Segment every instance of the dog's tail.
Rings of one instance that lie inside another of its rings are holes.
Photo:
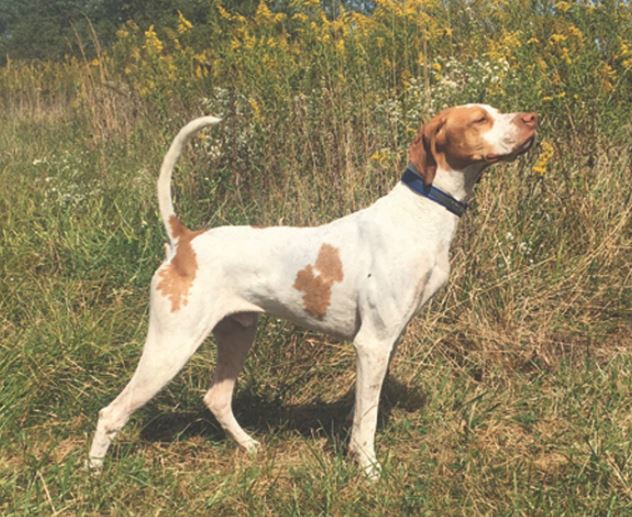
[[[175,241],[177,237],[173,231],[177,231],[173,222],[175,215],[171,194],[171,184],[172,172],[185,144],[193,135],[206,126],[219,123],[222,120],[213,116],[205,116],[193,120],[183,127],[176,136],[164,158],[160,170],[160,174],[157,185],[159,207],[161,216],[171,243]]]

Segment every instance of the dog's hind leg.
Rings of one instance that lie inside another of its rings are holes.
[[[133,412],[141,407],[162,389],[181,369],[203,341],[220,317],[207,316],[193,324],[188,325],[167,312],[152,307],[148,334],[139,363],[130,381],[119,395],[106,407],[100,411],[96,430],[89,454],[88,467],[98,469],[103,465],[103,459],[114,437],[126,423]],[[182,310],[177,316],[182,319]]]
[[[243,448],[250,452],[255,450],[259,443],[246,433],[236,420],[232,410],[232,397],[236,380],[244,364],[248,352],[254,340],[257,326],[257,315],[253,313],[242,313],[226,318],[219,323],[213,331],[217,342],[217,360],[212,385],[204,397],[204,402],[225,431],[229,435]]]

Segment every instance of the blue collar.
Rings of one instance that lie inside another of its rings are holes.
[[[459,201],[443,191],[431,185],[427,186],[412,164],[409,163],[401,178],[402,183],[408,186],[412,191],[437,203],[445,208],[452,213],[460,217],[464,214],[468,206],[467,203]]]

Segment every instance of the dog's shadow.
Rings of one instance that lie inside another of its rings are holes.
[[[253,432],[255,438],[265,440],[266,435],[288,432],[297,432],[304,437],[324,437],[329,448],[336,449],[346,446],[351,426],[349,417],[354,398],[353,388],[335,402],[325,402],[316,400],[307,404],[295,405],[287,405],[280,401],[268,400],[248,392],[238,393],[233,402],[234,412],[239,423],[249,432]],[[228,440],[225,434],[210,412],[200,403],[201,408],[188,411],[162,413],[145,422],[140,435],[143,440],[151,442],[170,442],[184,440],[194,437],[201,437],[216,442]],[[388,425],[393,408],[400,408],[407,412],[413,412],[425,407],[427,397],[416,388],[411,388],[389,376],[385,381],[380,402],[378,428]]]

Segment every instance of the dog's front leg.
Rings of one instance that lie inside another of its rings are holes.
[[[385,380],[388,377],[393,359],[397,352],[398,345],[401,340],[401,335],[396,341],[392,347],[389,356],[386,372],[384,376]],[[355,409],[355,401],[351,407],[345,419],[345,423],[349,426],[353,424],[354,415]]]
[[[374,446],[374,441],[377,424],[378,408],[381,389],[388,367],[390,354],[396,341],[399,336],[399,332],[387,337],[381,336],[372,329],[364,328],[359,331],[354,340],[357,358],[356,396],[350,447],[350,452],[355,455],[368,478],[373,479],[379,478],[381,468],[376,458]]]

